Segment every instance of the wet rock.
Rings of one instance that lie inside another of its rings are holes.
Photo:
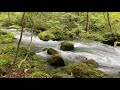
[[[61,67],[65,66],[65,63],[63,59],[60,55],[56,55],[52,57],[47,60],[47,63],[52,66],[57,67]]]
[[[48,48],[47,50],[47,54],[52,55],[58,54],[58,52],[52,48]]]
[[[71,43],[67,41],[63,42],[62,41],[60,48],[60,50],[66,51],[70,51],[74,50],[74,45]]]

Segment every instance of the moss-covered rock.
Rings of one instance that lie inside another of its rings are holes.
[[[52,66],[59,67],[65,66],[65,63],[63,59],[60,55],[54,55],[54,56],[50,58],[47,60],[48,64]]]
[[[0,30],[0,43],[5,43],[3,44],[9,43],[13,43],[14,41],[14,34],[10,32],[5,32],[7,31]]]
[[[67,41],[63,42],[62,41],[60,48],[60,50],[67,51],[68,51],[74,50],[74,45],[71,43]]]
[[[42,48],[42,51],[44,51],[48,50],[48,48]]]
[[[53,55],[58,54],[58,52],[52,48],[48,48],[47,50],[47,54]]]
[[[46,41],[50,40],[54,40],[55,36],[49,31],[45,31],[43,32],[42,32],[38,35],[41,40]]]
[[[65,72],[71,75],[71,74],[76,78],[105,78],[108,76],[106,74],[101,71],[100,71],[95,68],[90,66],[85,63],[76,63],[71,65],[67,67],[66,66],[64,72]]]
[[[44,72],[38,71],[40,72],[35,72],[28,76],[26,77],[29,78],[50,78],[50,76]]]
[[[91,60],[83,61],[83,63],[85,63],[90,66],[92,66],[96,68],[100,67],[99,66],[99,65],[95,60],[89,59]]]

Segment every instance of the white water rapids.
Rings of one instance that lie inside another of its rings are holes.
[[[99,68],[98,69],[104,72],[109,73],[119,73],[120,71],[120,47],[114,47],[107,45],[97,42],[71,42],[74,44],[75,50],[73,51],[63,51],[59,49],[61,41],[53,41],[51,40],[47,41],[43,41],[41,40],[36,36],[34,34],[32,44],[39,47],[47,48],[51,47],[58,51],[60,55],[61,55],[65,58],[71,61],[77,61],[81,60],[81,56],[83,56],[87,58],[88,59],[93,59],[97,62],[98,62],[101,67]],[[32,34],[28,32],[24,32],[23,36],[22,43],[24,43],[28,44],[30,41],[31,35]],[[18,41],[20,37],[20,31],[19,31],[15,29],[3,29],[11,32],[13,32],[17,35],[14,37],[16,37]],[[49,56],[46,51],[41,51],[36,54],[46,57]]]

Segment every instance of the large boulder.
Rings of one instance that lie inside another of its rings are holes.
[[[58,52],[52,48],[48,48],[47,50],[47,54],[52,55],[58,54]]]
[[[63,42],[62,41],[60,48],[60,50],[67,51],[68,51],[74,50],[74,45],[71,43],[67,41]]]
[[[56,67],[60,67],[65,66],[65,63],[63,59],[60,55],[54,55],[54,56],[48,59],[47,61],[49,65]]]

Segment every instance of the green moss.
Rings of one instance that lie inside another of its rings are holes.
[[[2,41],[2,43],[11,43],[15,41],[11,38],[4,38]]]
[[[27,78],[50,78],[50,76],[44,72],[38,71],[40,72],[35,72],[28,76],[25,77]]]
[[[49,31],[45,31],[43,32],[42,32],[38,35],[40,39],[44,41],[53,40],[55,39],[55,36]]]
[[[80,32],[79,37],[81,40],[85,40],[83,39],[87,40],[100,41],[100,42],[105,40],[105,37],[104,39],[103,34],[99,33],[95,32],[97,33],[92,32],[94,33],[81,33]]]
[[[70,51],[74,49],[74,45],[71,43],[67,41],[63,42],[62,41],[60,48],[60,50],[66,51]]]
[[[57,73],[53,75],[52,74],[52,78],[73,78],[73,76],[66,74],[61,73]]]
[[[6,32],[2,30],[0,30],[0,43],[13,43],[14,41],[14,34],[10,32]]]
[[[97,70],[95,69],[97,68],[91,67],[85,63],[76,63],[74,64],[73,64],[67,67],[65,67],[64,72],[65,72],[71,75],[71,74],[76,78],[103,78],[107,77],[107,75],[101,71]]]
[[[16,25],[12,25],[7,28],[9,29],[21,29],[21,26]]]
[[[91,60],[83,61],[83,63],[85,63],[89,66],[91,66],[95,68],[98,68],[99,66],[99,65],[95,60],[89,59]]]
[[[54,55],[54,56],[50,58],[47,60],[48,64],[52,66],[59,67],[65,66],[65,64],[63,58],[59,55]]]
[[[15,55],[16,53],[17,48],[17,44],[12,43],[10,44],[0,44],[0,54],[6,54]],[[26,55],[28,51],[28,47],[23,45],[21,45],[19,51],[19,56],[26,56]],[[31,56],[35,55],[35,52],[31,51],[30,50],[29,56]]]
[[[58,52],[52,48],[48,48],[47,51],[48,54],[53,55],[58,54]]]

